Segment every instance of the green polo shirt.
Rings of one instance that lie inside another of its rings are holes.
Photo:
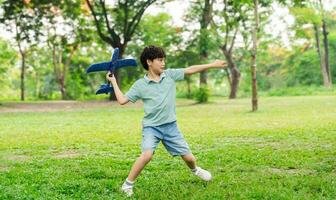
[[[184,79],[184,69],[166,69],[160,76],[160,80],[157,82],[150,80],[146,75],[142,78],[136,81],[125,95],[133,103],[140,99],[144,102],[144,110],[145,114],[142,122],[143,126],[157,126],[168,123],[176,121],[175,101],[176,95],[176,86],[175,81],[182,80]]]

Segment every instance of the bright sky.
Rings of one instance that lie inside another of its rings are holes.
[[[170,14],[173,18],[173,21],[174,25],[178,26],[182,26],[186,23],[183,21],[183,17],[185,13],[186,13],[190,3],[188,2],[190,1],[176,0],[174,1],[168,2],[163,5],[164,6],[151,5],[145,12],[145,14],[148,14],[155,15],[161,12],[166,12]]]

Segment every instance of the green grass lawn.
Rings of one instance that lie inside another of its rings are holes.
[[[207,184],[191,174],[187,167],[179,157],[172,158],[160,144],[155,156],[136,181],[134,199],[280,199],[336,199],[336,96],[314,96],[312,97],[285,97],[263,98],[259,100],[259,111],[255,113],[249,112],[251,108],[249,99],[230,100],[217,98],[204,105],[196,105],[187,100],[178,100],[177,114],[179,126],[197,159],[200,166],[212,172],[213,180]],[[120,106],[107,104],[107,106],[64,111],[34,112],[0,112],[0,199],[125,199],[119,188],[127,176],[133,162],[141,152],[141,120],[143,113],[141,106]]]

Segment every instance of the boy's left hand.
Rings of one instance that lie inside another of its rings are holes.
[[[212,63],[210,64],[214,67],[223,68],[227,67],[227,63],[225,61],[221,60],[216,60]]]
[[[109,71],[106,75],[106,79],[110,82],[113,83],[111,82],[115,80],[115,79],[114,75],[110,72]]]

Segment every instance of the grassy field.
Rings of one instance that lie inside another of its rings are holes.
[[[191,174],[180,158],[169,156],[161,144],[153,159],[137,180],[134,199],[287,199],[336,199],[336,96],[314,96],[310,97],[277,97],[260,99],[258,112],[250,113],[250,99],[229,100],[217,98],[204,105],[196,105],[187,100],[178,100],[177,114],[179,126],[197,159],[200,166],[212,172],[214,179],[206,184]],[[107,102],[105,106],[83,107],[58,111],[57,109],[19,112],[10,112],[4,103],[0,108],[0,199],[126,199],[120,192],[120,187],[127,175],[133,162],[140,153],[142,105],[118,106]]]

